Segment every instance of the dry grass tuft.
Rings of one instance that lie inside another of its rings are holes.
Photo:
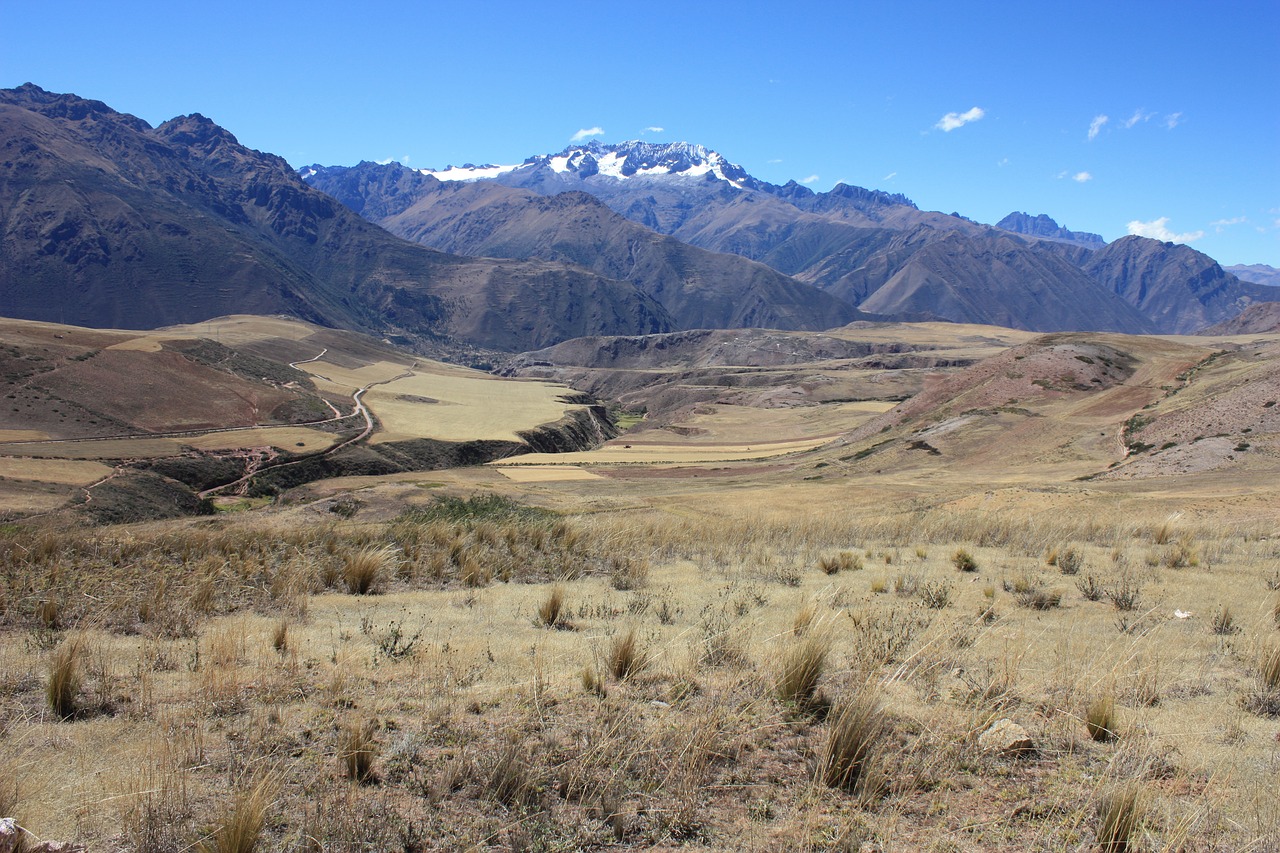
[[[1074,547],[1068,547],[1056,553],[1056,559],[1051,560],[1049,564],[1056,566],[1063,575],[1077,575],[1084,563],[1083,555]]]
[[[976,560],[968,550],[962,548],[956,550],[951,557],[951,562],[956,569],[962,572],[977,572],[979,567]]]
[[[49,679],[46,689],[46,698],[50,708],[58,718],[65,720],[74,716],[77,710],[82,681],[80,670],[80,658],[83,646],[79,640],[67,640],[51,656],[49,667]]]
[[[864,565],[861,556],[851,551],[844,550],[834,555],[821,557],[818,562],[818,567],[824,574],[833,575],[843,571],[855,571],[863,569]]]
[[[829,717],[829,734],[820,756],[817,771],[819,780],[825,785],[862,796],[874,795],[880,784],[878,762],[879,754],[887,728],[887,721],[879,700],[866,688],[855,695],[839,703]]]
[[[498,801],[511,808],[529,805],[536,795],[536,785],[529,759],[520,743],[514,739],[499,753],[487,779],[487,791]]]
[[[368,546],[346,554],[343,559],[343,579],[349,593],[359,595],[375,594],[390,576],[397,561],[395,549],[389,546],[374,547]]]
[[[283,655],[287,653],[289,649],[289,621],[286,619],[281,619],[275,624],[272,634],[272,645],[275,651]]]
[[[1243,696],[1241,702],[1245,709],[1261,716],[1270,717],[1280,716],[1280,646],[1270,645],[1260,650],[1257,666],[1257,688]]]
[[[1224,604],[1219,609],[1215,614],[1211,622],[1211,629],[1214,634],[1219,635],[1231,635],[1239,633],[1240,629],[1235,623],[1234,616],[1229,606]]]
[[[801,638],[791,643],[783,653],[779,662],[774,686],[776,694],[780,700],[804,705],[813,701],[833,643],[830,632],[819,626],[812,626]]]
[[[1144,805],[1140,787],[1134,782],[1103,793],[1099,799],[1097,806],[1098,827],[1097,832],[1097,841],[1099,848],[1107,853],[1126,853],[1134,848],[1135,837],[1143,817]]]
[[[641,671],[648,664],[648,654],[639,638],[635,627],[631,627],[625,632],[615,636],[610,646],[607,661],[609,672],[618,680],[625,680]]]
[[[238,794],[229,814],[207,838],[199,843],[198,848],[202,853],[252,853],[257,849],[267,814],[274,800],[277,785],[270,777],[263,777]]]
[[[624,556],[614,556],[609,559],[609,570],[610,582],[614,589],[621,591],[629,591],[644,588],[647,584],[650,571],[650,565],[648,560],[642,557]]]
[[[348,720],[342,725],[338,740],[339,760],[347,778],[362,783],[375,781],[373,765],[377,755],[377,744],[375,738],[377,727],[373,719],[361,720]]]
[[[553,628],[568,626],[565,618],[566,590],[562,584],[554,584],[547,597],[539,606],[537,611],[538,623],[544,627]]]
[[[1117,738],[1117,725],[1114,698],[1108,694],[1095,699],[1086,707],[1085,720],[1086,729],[1091,739],[1099,742],[1111,742]]]

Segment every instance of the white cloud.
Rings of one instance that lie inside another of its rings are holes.
[[[1180,124],[1183,113],[1181,112],[1176,112],[1165,117],[1165,124],[1166,128],[1172,130]]]
[[[650,126],[643,129],[642,133],[663,133],[665,130],[665,128],[656,126]]]
[[[888,174],[881,179],[883,181],[887,181],[891,180],[896,177],[898,173],[895,171]]]
[[[771,159],[767,161],[770,164],[779,164],[783,162],[783,160],[779,158],[780,159]]]
[[[997,166],[1004,167],[1002,166],[1008,165],[1010,161],[1008,157],[1005,157],[997,162]]]
[[[1239,216],[1237,217],[1220,219],[1209,223],[1215,227],[1217,232],[1221,233],[1225,227],[1242,224],[1248,221],[1245,216]]]
[[[1092,141],[1098,136],[1103,126],[1107,124],[1109,120],[1108,116],[1104,114],[1099,114],[1091,121],[1088,132],[1088,140]]]
[[[819,175],[813,174],[801,180],[801,183],[806,184],[816,183],[819,179]]]
[[[379,165],[387,165],[394,161],[394,157],[386,157],[388,158],[376,160],[375,163]]]
[[[1087,171],[1081,171],[1072,176],[1072,180],[1079,183],[1084,183],[1093,179],[1093,176]]]
[[[1128,223],[1127,228],[1129,234],[1151,238],[1166,242],[1183,243],[1190,243],[1203,237],[1205,232],[1199,231],[1178,234],[1168,230],[1169,217],[1161,217],[1150,222],[1135,220]]]
[[[580,142],[590,137],[604,135],[604,129],[596,125],[595,127],[584,129],[580,129],[570,137],[570,142]]]
[[[1145,123],[1154,117],[1155,113],[1145,111],[1139,107],[1129,119],[1125,120],[1124,125],[1125,129],[1129,129],[1140,123]]]
[[[976,106],[963,113],[947,113],[935,124],[935,128],[948,132],[981,119],[985,116],[985,111]]]

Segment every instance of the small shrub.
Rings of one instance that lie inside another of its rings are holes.
[[[886,580],[882,578],[879,578],[872,581],[870,585],[870,591],[874,594],[885,594],[888,589],[888,584]]]
[[[1069,547],[1057,554],[1056,565],[1060,572],[1064,575],[1077,575],[1083,565],[1083,557],[1079,551],[1072,547]]]
[[[1087,706],[1085,716],[1085,725],[1090,738],[1098,742],[1109,742],[1115,739],[1117,728],[1114,699],[1108,694],[1095,699]]]
[[[824,785],[860,795],[874,794],[879,783],[877,761],[887,727],[885,715],[877,699],[869,691],[865,690],[840,703],[829,716],[829,733],[818,763],[818,778]]]
[[[1137,609],[1140,598],[1141,588],[1128,574],[1122,574],[1115,583],[1105,588],[1104,593],[1117,611],[1128,612]]]
[[[1143,805],[1139,786],[1132,783],[1106,792],[1100,797],[1097,807],[1098,828],[1097,839],[1099,848],[1106,853],[1126,853],[1132,849],[1137,831],[1142,819]]]
[[[951,584],[943,581],[927,582],[921,587],[920,594],[921,603],[927,608],[937,610],[946,608],[950,604],[954,587]]]
[[[1105,589],[1097,577],[1092,574],[1088,574],[1082,579],[1077,579],[1076,584],[1077,588],[1085,598],[1090,601],[1099,601],[1105,593]]]
[[[1223,605],[1215,614],[1211,622],[1211,628],[1213,633],[1217,635],[1231,635],[1239,633],[1240,629],[1235,623],[1234,617],[1230,609],[1227,605]]]
[[[69,641],[62,644],[52,655],[49,667],[49,681],[46,688],[46,697],[50,708],[59,719],[69,719],[76,713],[82,681],[80,670],[81,644],[77,641]]]
[[[376,725],[375,721],[369,720],[350,720],[343,724],[339,736],[339,760],[347,778],[362,783],[374,781],[373,764],[377,756]]]
[[[963,548],[955,551],[951,557],[951,561],[955,568],[962,572],[974,572],[978,571],[978,565],[975,559],[970,552]]]
[[[641,670],[648,664],[647,654],[633,626],[624,634],[616,635],[611,644],[608,656],[608,669],[615,678],[624,681]]]

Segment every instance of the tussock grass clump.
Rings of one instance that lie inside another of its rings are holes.
[[[538,624],[550,628],[563,627],[567,625],[565,618],[566,590],[562,584],[555,584],[537,610]]]
[[[1144,808],[1140,787],[1134,782],[1105,792],[1100,796],[1097,806],[1098,827],[1096,836],[1099,848],[1106,853],[1125,853],[1134,849],[1135,838],[1142,820]]]
[[[1104,695],[1096,698],[1087,706],[1085,713],[1085,725],[1090,738],[1101,743],[1111,742],[1117,738],[1117,724],[1114,698],[1110,695]]]
[[[275,651],[283,655],[287,653],[289,649],[289,632],[290,624],[287,619],[281,619],[276,622],[272,632],[272,646]]]
[[[513,739],[499,754],[486,780],[487,791],[493,798],[511,808],[529,805],[536,796],[536,784],[529,759],[520,743]]]
[[[648,559],[629,556],[614,556],[609,559],[609,572],[610,582],[614,589],[621,591],[628,591],[640,589],[647,585],[650,571],[650,565]]]
[[[873,796],[880,786],[880,769],[877,765],[887,729],[887,719],[879,700],[870,689],[864,689],[854,695],[840,702],[829,716],[829,733],[820,755],[817,767],[817,776],[821,784],[861,796]]]
[[[864,564],[861,556],[851,551],[845,550],[833,555],[823,555],[818,562],[818,567],[824,574],[833,575],[841,572],[856,571],[864,568]]]
[[[968,550],[962,548],[956,550],[951,557],[951,561],[953,565],[958,571],[965,572],[977,572],[979,567],[977,561]]]
[[[818,626],[811,628],[798,640],[790,644],[782,654],[779,661],[774,686],[776,694],[781,701],[805,705],[816,697],[818,684],[824,671],[827,657],[832,649],[832,639],[830,632]]]
[[[1261,716],[1272,717],[1280,716],[1280,645],[1265,646],[1259,653],[1256,672],[1257,680],[1257,688],[1242,698],[1242,705],[1248,710]]]
[[[338,743],[338,751],[339,761],[347,778],[360,783],[372,782],[376,779],[373,768],[377,753],[376,733],[377,729],[376,722],[371,719],[353,719],[345,722],[340,729]]]
[[[254,853],[258,846],[267,815],[275,796],[276,786],[273,780],[263,777],[238,794],[227,816],[210,835],[199,843],[198,848],[202,853]]]
[[[1056,565],[1062,575],[1074,575],[1078,574],[1084,563],[1083,555],[1074,547],[1068,547],[1055,553],[1049,561],[1049,565]]]
[[[46,689],[46,697],[49,707],[58,718],[65,720],[74,716],[77,710],[82,683],[82,677],[80,669],[80,659],[83,649],[79,640],[69,640],[58,647],[51,656],[49,666],[49,679]]]
[[[349,593],[356,595],[372,594],[380,590],[381,586],[391,574],[397,561],[395,550],[388,546],[377,547],[367,546],[344,555],[342,577]]]
[[[634,627],[630,627],[626,632],[616,635],[611,643],[607,659],[608,670],[618,680],[625,680],[643,670],[648,665],[648,654]]]
[[[1214,615],[1211,622],[1211,629],[1214,634],[1219,635],[1232,635],[1240,632],[1240,628],[1235,622],[1234,616],[1229,606],[1223,604]]]

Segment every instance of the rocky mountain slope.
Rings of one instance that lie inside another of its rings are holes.
[[[679,328],[737,328],[826,329],[864,316],[842,300],[741,257],[702,250],[650,230],[620,216],[589,194],[571,191],[548,197],[490,182],[444,182],[396,164],[363,163],[353,169],[313,167],[302,171],[305,180],[398,236],[447,252],[475,256],[559,261],[584,267],[608,278],[628,281],[663,305]]]
[[[1255,302],[1267,302],[1280,295],[1264,286],[1241,281],[1226,272],[1211,258],[1187,246],[1136,236],[1126,236],[1093,253],[1083,265],[1083,270],[1095,280],[1139,309],[1162,332],[1186,334],[1234,317]]]
[[[994,228],[958,216],[920,210],[906,197],[841,184],[821,194],[793,182],[780,186],[760,181],[716,152],[697,145],[629,142],[611,146],[593,142],[511,166],[471,165],[419,172],[454,186],[503,186],[549,197],[574,191],[590,194],[626,219],[696,247],[758,261],[800,282],[810,284],[866,312],[902,318],[1002,324],[1037,331],[1077,329],[1172,333],[1200,327],[1269,296],[1229,276],[1211,286],[1212,297],[1187,254],[1149,246],[1141,271],[1091,259],[1106,247],[1097,235],[1066,230],[1046,216],[1011,215]],[[399,216],[403,233],[459,251],[501,253],[567,251],[565,242],[549,249],[547,234],[561,239],[582,221],[573,214],[551,224],[558,213],[529,196],[504,195],[503,215],[490,208],[483,217],[457,207],[447,214],[409,211],[401,188],[381,199],[369,198],[381,180],[366,182],[353,208],[382,223]],[[301,173],[316,185],[335,186],[330,170],[310,166]],[[588,239],[569,254],[592,258],[601,244]],[[1154,278],[1162,279],[1160,299],[1147,295]],[[479,188],[456,193],[484,193]]]
[[[94,326],[135,328],[194,321],[229,313],[283,313],[322,324],[400,335],[426,348],[463,342],[497,350],[524,350],[585,334],[657,332],[673,328],[663,307],[630,284],[562,263],[483,260],[443,254],[396,238],[303,183],[283,159],[242,147],[231,133],[198,114],[176,118],[156,128],[93,100],[51,93],[29,84],[0,95],[0,315]]]

